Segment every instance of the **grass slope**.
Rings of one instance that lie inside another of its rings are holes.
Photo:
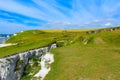
[[[105,32],[103,31],[99,33],[95,34],[87,34],[83,31],[48,31],[50,30],[44,31],[36,30],[33,30],[29,31],[25,31],[21,33],[18,33],[17,36],[13,36],[5,43],[17,43],[17,45],[1,48],[0,49],[0,57],[7,56],[5,55],[12,54],[18,52],[24,51],[30,49],[41,47],[49,44],[55,41],[57,41],[57,43],[59,47],[50,51],[53,53],[54,53],[55,57],[55,61],[52,65],[51,67],[52,69],[46,77],[45,80],[119,80],[120,78],[120,31],[118,30],[111,32]],[[30,79],[25,77],[23,79],[25,80]]]
[[[49,30],[50,31],[47,31],[43,30],[45,31],[37,30],[29,30],[31,31],[26,31],[18,33],[17,34],[16,36],[12,36],[8,41],[5,42],[8,43],[17,43],[17,45],[11,46],[0,48],[0,57],[3,57],[11,54],[25,51],[31,49],[41,47],[46,46],[56,41],[63,40],[65,40],[67,42],[69,40],[73,37],[74,37],[74,36],[73,32],[59,31],[61,32],[57,31],[53,32]],[[78,32],[74,33],[77,34],[78,34]]]
[[[11,46],[0,48],[0,57],[4,57],[4,56],[19,52],[20,52],[31,49],[41,47],[49,44],[53,42],[54,40],[54,35],[52,36],[50,36],[54,33],[46,33],[42,31],[38,30],[33,30],[29,31],[26,31],[22,33],[18,33],[17,36],[13,36],[5,43],[17,43],[17,45]]]
[[[55,61],[52,65],[52,69],[45,79],[46,80],[119,80],[120,78],[120,32],[118,31],[114,32],[104,32],[96,34],[84,35],[84,37],[90,39],[87,45],[83,45],[83,44],[81,41],[81,40],[76,41],[75,43],[68,46],[63,47],[52,50],[51,52],[54,53],[55,57]]]

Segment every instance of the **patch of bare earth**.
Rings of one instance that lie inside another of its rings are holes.
[[[102,38],[98,37],[94,39],[94,43],[97,44],[105,44],[105,42]]]

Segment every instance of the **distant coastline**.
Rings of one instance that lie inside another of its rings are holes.
[[[9,39],[7,38],[13,34],[0,34],[0,44],[2,44],[6,41],[5,40]]]
[[[3,44],[7,38],[8,37],[0,37],[0,44]]]
[[[5,37],[12,36],[14,34],[0,34],[0,37]]]

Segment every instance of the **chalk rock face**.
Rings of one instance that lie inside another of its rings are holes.
[[[44,55],[42,56],[41,57],[41,61],[40,66],[41,64],[41,70],[36,74],[35,75],[33,78],[33,80],[43,80],[47,74],[48,74],[51,69],[50,64],[54,62],[54,55],[48,52]]]
[[[42,48],[41,48],[25,51],[27,52],[20,53],[13,55],[7,56],[9,57],[0,58],[0,80],[19,80],[21,77],[24,71],[25,66],[29,63],[29,59],[34,58],[32,57],[37,58],[41,58],[41,56],[49,51],[50,49],[55,48],[56,48],[56,44],[50,44],[52,45]]]

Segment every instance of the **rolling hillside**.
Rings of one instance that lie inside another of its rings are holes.
[[[46,77],[45,80],[119,80],[120,78],[120,30],[118,29],[114,30],[108,29],[104,29],[99,31],[94,30],[86,32],[87,31],[66,31],[68,30],[62,31],[46,31],[34,30],[26,31],[18,33],[17,34],[16,36],[12,36],[6,43],[16,43],[16,45],[2,48],[0,48],[0,57],[3,57],[11,54],[20,52],[35,48],[42,47],[50,44],[56,41],[58,48],[51,50],[51,51],[55,56],[55,61],[52,65],[51,67],[52,69]],[[24,79],[26,80],[30,80],[29,77],[28,79]]]

